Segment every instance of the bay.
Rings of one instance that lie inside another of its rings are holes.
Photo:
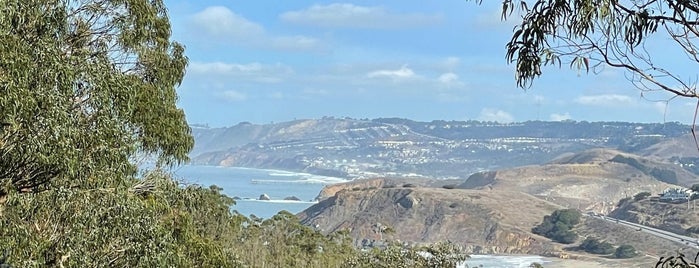
[[[504,268],[521,268],[530,267],[531,264],[535,262],[546,266],[551,263],[543,257],[532,255],[471,255],[469,259],[462,265],[458,268],[473,267]]]
[[[240,198],[232,208],[245,216],[253,215],[263,218],[268,218],[283,210],[296,214],[316,203],[315,198],[324,186],[330,184],[345,182],[345,179],[310,174],[276,170],[244,168],[235,167],[184,165],[174,170],[175,177],[189,184],[197,184],[205,186],[216,185],[222,188],[223,193],[231,197]],[[258,200],[263,193],[270,197],[269,201]],[[302,201],[283,200],[292,196],[296,197]]]

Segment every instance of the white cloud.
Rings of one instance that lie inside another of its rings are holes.
[[[403,65],[400,69],[394,70],[379,70],[373,71],[367,74],[367,78],[390,78],[396,80],[400,80],[412,78],[417,77],[413,70],[407,67],[407,65]]]
[[[460,65],[461,61],[460,58],[456,57],[449,57],[445,59],[444,59],[442,63],[442,64],[446,69],[451,70],[452,70],[456,68]]]
[[[636,103],[632,97],[624,95],[612,94],[604,94],[602,95],[598,95],[582,96],[575,99],[575,102],[580,104],[592,106],[618,106],[635,104]]]
[[[349,3],[335,3],[327,5],[314,5],[303,10],[285,12],[279,16],[284,21],[298,24],[311,25],[321,27],[363,28],[376,29],[390,29],[415,27],[439,23],[442,19],[440,15],[430,15],[417,13],[405,14],[399,14],[391,13],[382,7],[376,7],[360,6]]]
[[[572,118],[568,112],[562,114],[554,113],[550,115],[550,120],[553,121],[560,121],[569,120]]]
[[[453,82],[458,82],[459,78],[458,75],[455,74],[450,72],[451,73],[445,73],[441,75],[440,76],[438,79],[441,83],[448,84],[455,83]]]
[[[213,6],[205,8],[204,10],[193,15],[192,19],[192,23],[212,36],[227,36],[239,39],[264,35],[265,31],[263,27],[253,22],[249,21],[241,16],[222,6]]]
[[[449,88],[463,85],[463,83],[459,80],[459,76],[455,73],[449,72],[450,73],[445,73],[439,76],[437,79],[441,84]]]
[[[228,75],[233,74],[252,73],[261,71],[263,69],[262,64],[258,63],[242,64],[232,64],[220,62],[202,63],[198,62],[194,62],[189,65],[188,71],[195,73],[220,74]]]
[[[653,106],[656,110],[658,112],[661,114],[666,114],[668,110],[669,103],[664,101],[659,101],[661,102],[655,102],[654,101]]]
[[[256,62],[244,64],[217,62],[210,62],[206,63],[198,62],[192,62],[188,67],[188,72],[195,75],[200,75],[209,76],[213,75],[218,76],[245,78],[258,82],[272,83],[281,82],[283,78],[293,73],[293,69],[290,67],[279,63],[275,64],[264,64]]]
[[[502,110],[487,108],[483,108],[485,109],[482,109],[478,118],[479,120],[484,121],[493,121],[502,123],[506,123],[513,122],[514,120],[513,116],[510,114]]]
[[[243,93],[232,90],[228,90],[221,93],[222,97],[229,101],[235,102],[248,100],[247,99],[247,95]]]
[[[190,21],[191,30],[196,34],[203,35],[207,38],[214,40],[226,42],[233,42],[240,45],[272,49],[287,50],[316,50],[321,48],[320,41],[315,38],[297,35],[287,36],[278,36],[267,33],[264,27],[241,16],[235,13],[226,7],[220,6],[211,6],[193,15]]]

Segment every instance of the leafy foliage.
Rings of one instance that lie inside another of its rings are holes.
[[[466,260],[468,256],[464,254],[458,246],[448,242],[443,242],[432,245],[423,247],[407,247],[396,245],[392,245],[383,250],[375,249],[361,254],[348,260],[342,267],[355,267],[360,268],[365,267],[369,268],[380,267],[391,268],[395,267],[440,268],[449,268],[454,267]]]
[[[545,216],[541,224],[538,225],[532,229],[533,233],[541,235],[551,239],[557,242],[568,244],[573,243],[577,240],[577,236],[571,229],[580,222],[581,213],[574,209],[563,209],[561,210],[556,210],[550,215]]]
[[[615,258],[631,258],[637,256],[638,254],[633,246],[624,244],[619,246],[614,253]]]
[[[235,222],[228,209],[232,200],[222,195],[215,189],[208,189],[192,186],[181,188],[165,174],[154,173],[149,175],[142,181],[132,180],[130,188],[74,189],[61,187],[33,194],[12,193],[8,195],[0,220],[0,248],[10,249],[8,262],[18,267],[66,266],[70,267],[107,266],[126,267],[199,266],[234,267],[240,263],[233,251],[226,251],[225,243],[230,243],[232,239],[226,239]],[[144,192],[139,190],[146,183],[151,190]]]
[[[103,187],[116,183],[109,180],[125,178],[135,173],[134,156],[154,155],[162,165],[187,161],[187,154],[194,144],[182,110],[176,107],[177,98],[175,88],[182,80],[187,62],[182,45],[170,41],[170,27],[163,2],[159,0],[86,1],[68,0],[12,0],[0,2],[0,115],[0,186],[0,196],[13,189],[25,191],[47,189],[50,182],[70,187]]]
[[[634,201],[639,201],[647,198],[651,196],[652,194],[649,192],[640,192],[633,196]]]
[[[649,0],[631,1],[595,0],[561,1],[535,0],[531,1],[519,0],[504,0],[502,7],[502,19],[508,19],[516,8],[521,16],[521,23],[515,28],[511,39],[508,43],[506,57],[508,61],[515,63],[517,83],[520,87],[529,87],[534,79],[542,74],[542,68],[547,65],[567,65],[578,70],[600,72],[603,65],[624,70],[632,83],[642,90],[663,90],[678,96],[695,98],[699,96],[693,81],[679,74],[687,70],[679,69],[675,63],[664,65],[652,58],[645,42],[652,36],[671,39],[675,46],[663,46],[663,51],[672,51],[682,54],[691,55],[686,59],[693,63],[699,63],[699,57],[695,57],[699,46],[696,42],[699,32],[696,28],[696,22],[699,17],[699,4],[694,1]]]
[[[594,254],[604,254],[602,255],[610,254],[614,252],[614,247],[613,245],[609,243],[604,241],[600,241],[595,238],[589,237],[581,243],[579,247],[585,251],[586,252]]]

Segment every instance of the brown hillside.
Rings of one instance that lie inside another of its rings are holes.
[[[303,224],[316,226],[326,233],[345,229],[349,229],[359,245],[361,241],[384,240],[398,240],[413,243],[434,242],[447,240],[461,244],[473,253],[512,253],[545,254],[557,251],[556,246],[547,239],[531,234],[530,229],[540,222],[543,217],[559,207],[553,204],[520,192],[471,190],[434,188],[398,188],[386,188],[339,191],[332,197],[320,202],[299,214]],[[377,226],[384,226],[396,231],[383,234],[378,232]]]
[[[698,181],[693,175],[682,169],[671,164],[659,162],[612,150],[602,149],[595,149],[576,154],[564,155],[555,159],[549,164],[537,166],[528,166],[498,171],[480,175],[475,174],[459,187],[470,189],[488,189],[510,191],[519,191],[568,207],[577,208],[584,211],[591,210],[604,213],[611,211],[618,200],[645,191],[653,193],[658,193],[673,185],[660,181],[660,177],[668,173],[673,176],[662,177],[666,180],[674,178],[686,185]],[[479,183],[469,182],[475,176]]]
[[[678,137],[664,139],[660,142],[643,149],[639,154],[648,157],[660,159],[669,159],[672,157],[699,157],[699,152],[692,136],[692,133]]]
[[[699,209],[694,205],[699,205],[692,200],[689,205],[686,203],[675,204],[653,201],[646,199],[638,201],[631,200],[623,204],[610,213],[610,216],[629,221],[650,226],[679,234],[690,236],[699,237],[699,233],[685,232],[688,228],[696,226],[699,230]]]

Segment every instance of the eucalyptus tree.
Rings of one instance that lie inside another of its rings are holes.
[[[696,86],[698,77],[685,69],[677,69],[683,64],[663,62],[662,55],[652,55],[660,50],[649,49],[652,40],[659,42],[671,39],[672,45],[663,44],[661,52],[685,53],[687,63],[694,64],[699,63],[699,44],[696,39],[699,35],[699,2],[693,1],[665,0],[538,0],[534,1],[520,0],[503,0],[502,5],[502,18],[519,22],[506,46],[506,59],[515,65],[517,85],[524,88],[530,87],[534,79],[542,74],[542,68],[547,65],[566,65],[586,71],[600,71],[605,67],[617,68],[623,70],[631,82],[643,91],[665,91],[679,97],[699,98]]]
[[[163,0],[0,0],[0,185],[0,197],[9,190],[32,191],[44,189],[55,182],[72,187],[101,187],[118,185],[121,179],[135,174],[136,167],[133,160],[136,155],[154,156],[160,166],[184,162],[194,142],[182,110],[176,106],[177,97],[175,89],[182,81],[187,63],[183,45],[170,40],[171,28]]]

